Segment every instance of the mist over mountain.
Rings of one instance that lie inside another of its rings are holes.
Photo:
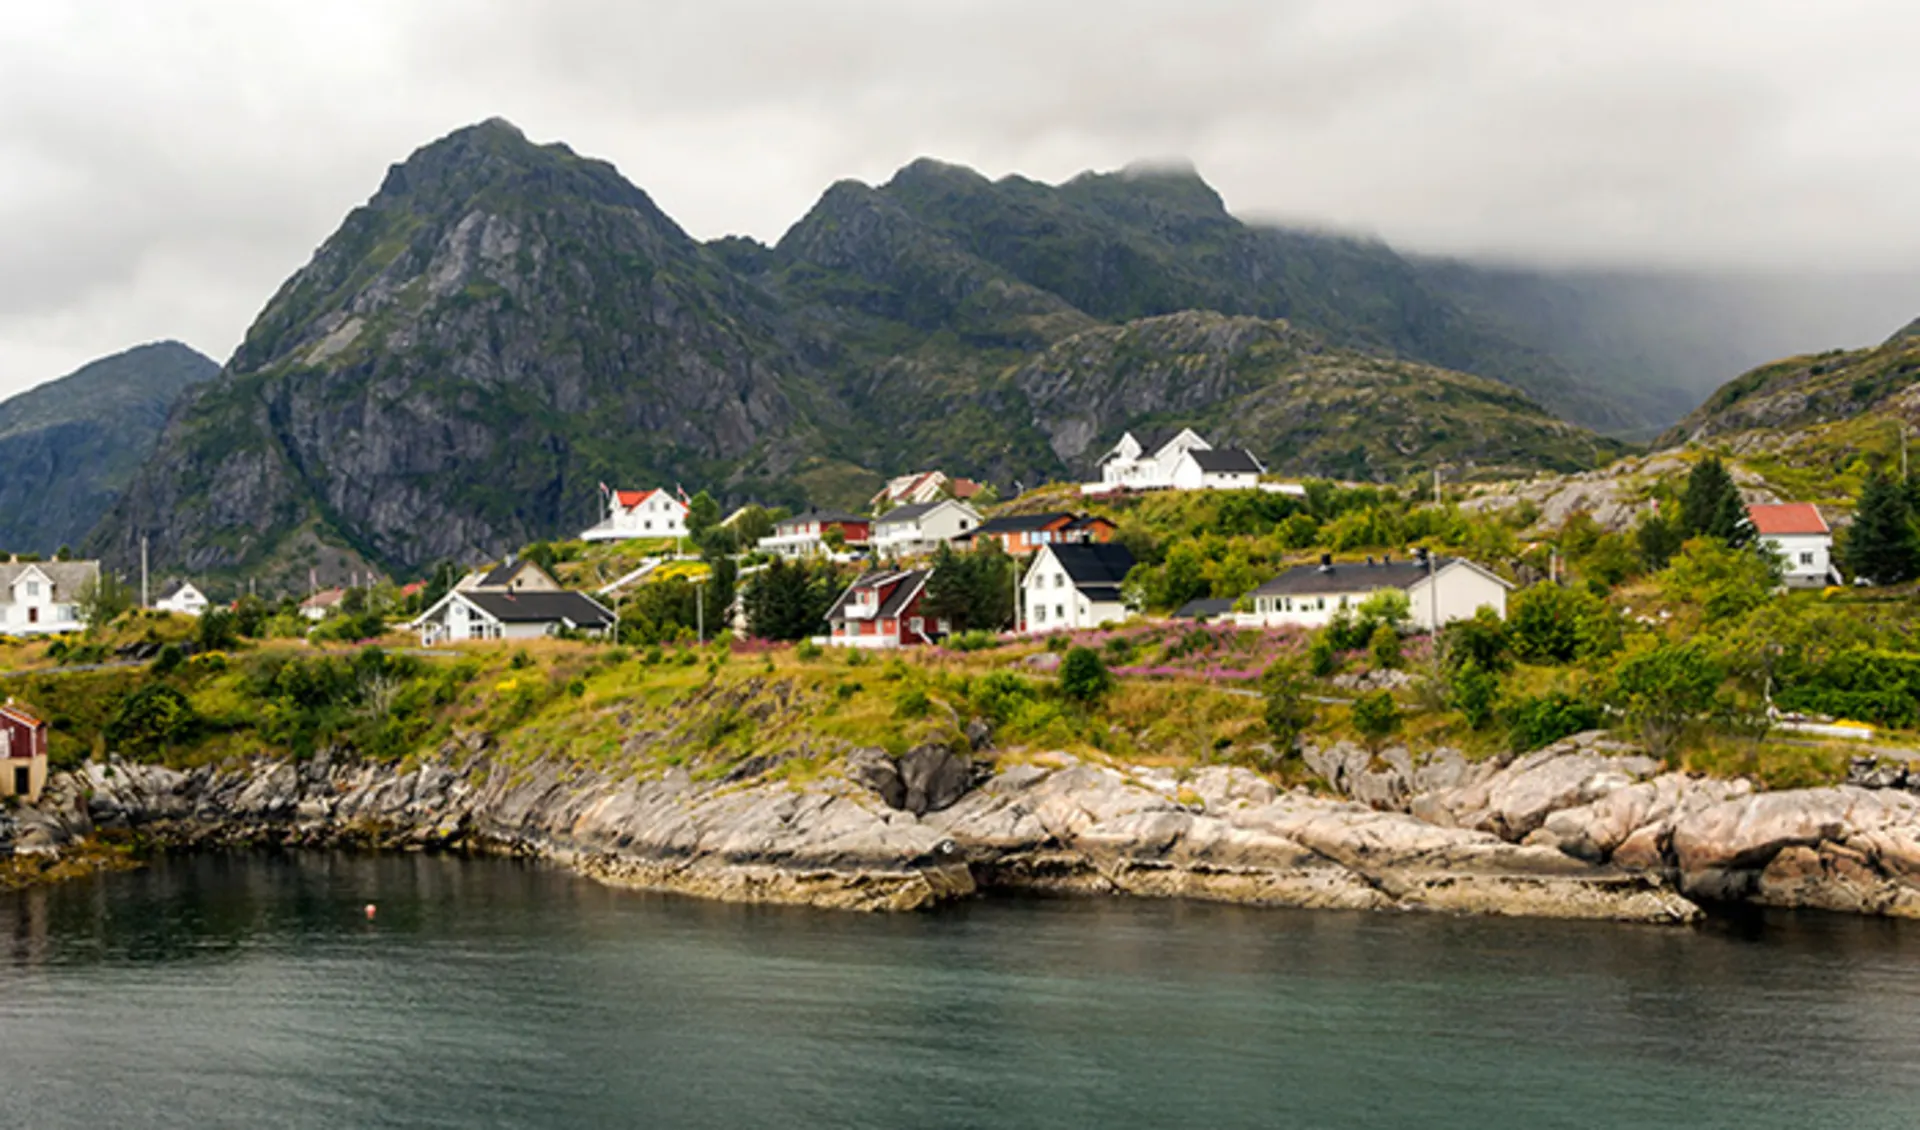
[[[703,486],[731,501],[856,504],[883,474],[930,465],[1006,484],[1082,476],[1123,428],[1189,421],[1254,450],[1275,470],[1385,480],[1443,462],[1502,472],[1593,466],[1621,450],[1594,432],[1649,434],[1678,417],[1717,379],[1719,291],[1620,277],[1590,278],[1409,258],[1376,241],[1239,222],[1191,169],[1134,169],[1048,185],[921,159],[882,184],[836,183],[777,243],[693,239],[612,166],[526,137],[500,119],[456,131],[400,163],[266,304],[224,372],[176,412],[152,457],[90,543],[123,560],[145,535],[168,569],[291,577],[370,566],[413,571],[435,560],[486,557],[590,523],[601,482]]]

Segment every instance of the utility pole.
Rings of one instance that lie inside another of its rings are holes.
[[[149,541],[146,535],[141,536],[141,596],[140,605],[143,610],[149,608],[149,557],[148,553]]]
[[[704,644],[704,579],[696,582],[696,610],[697,640],[698,644]]]
[[[1434,496],[1434,505],[1439,506],[1442,500],[1441,495],[1441,468],[1437,464],[1433,472]]]

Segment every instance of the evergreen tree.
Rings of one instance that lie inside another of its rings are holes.
[[[1665,568],[1674,555],[1678,553],[1685,540],[1684,532],[1663,515],[1656,512],[1647,517],[1636,530],[1636,537],[1643,567],[1650,572],[1657,572]]]
[[[1920,540],[1914,528],[1914,515],[1907,488],[1882,472],[1875,471],[1867,479],[1843,546],[1843,561],[1856,576],[1881,585],[1904,583],[1920,576]]]
[[[757,637],[776,640],[798,640],[823,631],[826,612],[839,591],[838,577],[829,566],[812,567],[807,563],[776,559],[753,578],[745,593],[745,607],[750,632]]]
[[[926,614],[937,620],[945,620],[955,633],[972,630],[1003,631],[1012,627],[1018,563],[991,540],[972,552],[960,553],[943,543],[935,553],[925,599]]]
[[[1714,537],[1733,545],[1745,544],[1750,533],[1744,506],[1732,477],[1717,456],[1709,456],[1696,465],[1689,476],[1682,500],[1681,528],[1687,538],[1702,536]]]
[[[703,489],[689,499],[686,525],[689,536],[697,541],[705,533],[718,525],[722,517],[720,504]]]

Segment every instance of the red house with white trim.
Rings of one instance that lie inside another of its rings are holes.
[[[930,569],[872,571],[856,579],[835,602],[827,615],[830,628],[829,642],[836,646],[882,649],[933,643],[950,632],[950,625],[930,619],[922,610]]]
[[[0,798],[21,797],[30,803],[37,801],[45,785],[48,769],[48,725],[10,699],[0,707]]]

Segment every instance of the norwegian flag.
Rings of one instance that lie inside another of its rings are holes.
[[[690,504],[690,497],[678,481],[676,482],[675,489],[676,495],[683,504]]]

